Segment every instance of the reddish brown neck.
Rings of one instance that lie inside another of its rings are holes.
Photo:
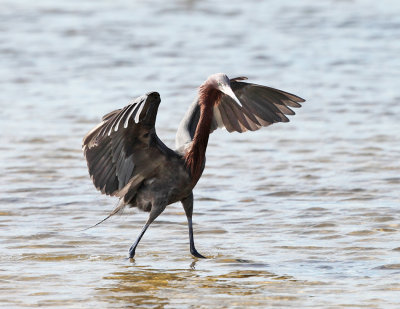
[[[196,184],[202,173],[205,156],[213,115],[213,106],[218,103],[221,97],[221,93],[209,85],[205,84],[200,87],[199,92],[200,117],[196,129],[191,147],[185,156],[185,163],[190,172],[193,184]]]

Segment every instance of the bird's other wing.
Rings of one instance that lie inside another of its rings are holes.
[[[231,88],[243,106],[239,106],[230,96],[224,94],[219,104],[214,107],[214,115],[211,130],[212,133],[217,127],[223,128],[224,127],[230,132],[236,131],[237,132],[254,131],[277,122],[287,122],[290,120],[284,115],[294,115],[295,113],[290,107],[298,108],[302,106],[299,103],[306,101],[305,100],[293,94],[269,87],[240,81],[247,78],[242,77],[231,79]]]
[[[107,195],[115,195],[124,198],[124,202],[128,202],[136,193],[137,189],[145,179],[156,176],[158,167],[166,161],[171,150],[160,141],[155,132],[155,122],[160,100],[160,96],[156,91],[135,99],[129,106],[116,110],[104,116],[101,123],[88,133],[83,140],[83,149],[90,175],[96,188]],[[125,196],[129,190],[129,196]]]

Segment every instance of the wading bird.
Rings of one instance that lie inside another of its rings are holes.
[[[194,257],[205,258],[195,249],[192,224],[193,200],[193,189],[201,176],[205,166],[205,155],[210,133],[219,128],[225,128],[229,132],[237,132],[254,131],[277,122],[288,122],[286,115],[295,115],[289,107],[301,107],[300,102],[305,102],[302,98],[283,91],[265,86],[243,82],[248,78],[242,77],[230,79],[224,74],[219,73],[210,76],[199,88],[198,96],[188,110],[180,124],[176,136],[176,150],[169,149],[158,137],[154,128],[160,100],[158,92],[151,92],[135,99],[130,105],[107,114],[102,118],[102,122],[89,132],[83,139],[83,149],[87,162],[90,175],[96,188],[103,193],[120,198],[118,206],[106,219],[123,209],[127,205],[149,212],[149,217],[140,234],[129,250],[129,257],[133,258],[138,244],[150,224],[163,212],[167,205],[180,201],[183,205],[188,220],[190,251]]]

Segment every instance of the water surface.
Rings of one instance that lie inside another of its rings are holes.
[[[400,66],[399,5],[394,1],[235,1],[216,3],[209,1],[34,1],[3,1],[0,5],[0,130],[0,249],[1,307],[126,308],[264,308],[268,307],[361,308],[398,308],[400,284],[400,163],[400,94],[398,85]],[[235,135],[220,130],[211,135],[205,172],[195,191],[194,227],[197,250],[210,258],[198,261],[189,255],[186,220],[181,204],[171,205],[149,229],[138,248],[135,262],[127,260],[127,251],[148,216],[131,209],[93,229],[82,231],[103,218],[113,209],[117,200],[99,195],[90,181],[81,150],[81,138],[98,122],[103,114],[127,104],[131,98],[153,90],[159,91],[162,98],[157,121],[158,134],[171,148],[179,121],[195,95],[196,88],[209,74],[222,71],[232,77],[246,75],[254,82],[277,87],[304,97],[307,101],[288,124],[278,124],[256,132]]]

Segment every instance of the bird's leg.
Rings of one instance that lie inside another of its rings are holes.
[[[194,244],[193,231],[192,224],[192,220],[191,216],[190,218],[188,217],[189,234],[190,242],[190,251],[192,255],[198,258],[206,258],[206,257],[200,254],[196,249]]]
[[[137,246],[144,234],[148,227],[149,227],[150,223],[146,222],[146,223],[141,232],[139,236],[131,247],[130,246],[129,253],[129,258],[133,258],[135,254],[135,251]]]
[[[206,258],[198,252],[195,247],[194,243],[193,232],[192,222],[193,202],[193,193],[190,194],[190,195],[181,201],[187,217],[188,223],[189,233],[190,247],[190,251],[192,255],[198,258]]]
[[[165,208],[167,206],[156,206],[156,207],[153,205],[149,215],[149,217],[140,234],[132,246],[130,247],[129,252],[129,258],[133,258],[135,256],[135,252],[136,248],[147,229],[150,225],[162,212]]]

